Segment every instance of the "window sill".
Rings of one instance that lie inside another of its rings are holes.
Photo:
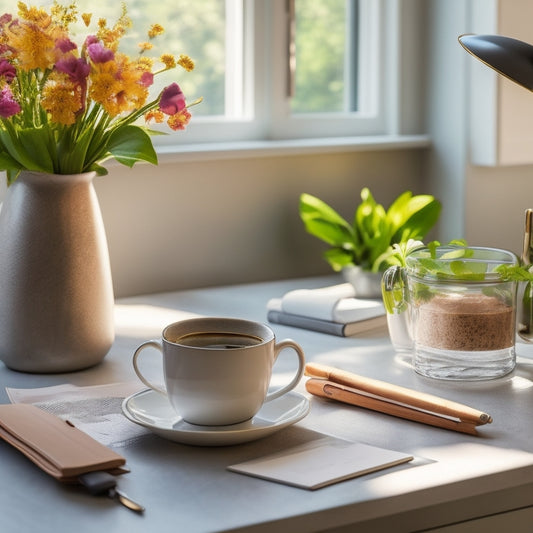
[[[429,136],[422,135],[387,136],[352,137],[311,139],[277,140],[219,143],[165,145],[156,146],[160,162],[164,163],[248,158],[259,157],[268,157],[309,154],[388,150],[415,149],[421,149],[429,147],[431,143]]]

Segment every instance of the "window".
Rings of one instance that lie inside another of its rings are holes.
[[[396,90],[395,85],[382,83],[389,64],[384,58],[392,32],[384,30],[392,3],[382,0],[195,0],[178,0],[155,2],[148,0],[126,0],[128,14],[133,20],[133,29],[123,42],[127,53],[135,53],[138,41],[145,40],[146,31],[151,23],[161,23],[167,31],[158,38],[160,51],[188,54],[196,61],[196,69],[191,73],[173,69],[156,79],[157,90],[172,81],[178,81],[189,101],[202,96],[204,101],[193,109],[193,119],[186,132],[154,138],[158,145],[193,142],[329,137],[383,134],[389,129],[391,105],[390,92]],[[76,0],[80,12],[91,12],[112,22],[120,15],[120,3],[95,3],[90,0]],[[15,6],[12,1],[0,0],[0,11],[14,12]],[[51,0],[27,0],[30,5],[51,5]],[[71,0],[58,0],[67,5]]]

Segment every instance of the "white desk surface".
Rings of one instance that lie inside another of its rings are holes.
[[[427,379],[415,374],[408,361],[392,350],[386,331],[366,337],[343,338],[272,324],[278,340],[289,336],[301,344],[308,359],[455,400],[491,413],[495,422],[481,427],[476,437],[411,422],[367,410],[312,398],[310,414],[304,420],[263,440],[222,448],[186,446],[151,434],[120,450],[132,471],[120,478],[120,488],[146,506],[145,515],[139,516],[107,498],[90,497],[82,488],[61,485],[5,443],[0,441],[0,531],[12,533],[39,532],[171,532],[251,531],[255,532],[370,531],[417,531],[501,512],[533,506],[533,349],[519,344],[517,369],[507,377],[489,382],[454,383]],[[0,363],[0,402],[8,403],[5,387],[32,388],[63,384],[89,385],[137,380],[131,366],[131,353],[142,340],[158,337],[163,326],[181,316],[180,311],[215,316],[232,316],[266,322],[266,303],[271,297],[280,297],[290,289],[324,286],[339,282],[338,278],[326,277],[177,292],[123,299],[117,303],[117,339],[103,363],[83,372],[58,375],[36,375],[11,372]],[[322,433],[413,454],[422,461],[343,482],[313,492],[228,472],[227,465],[255,458],[320,437]],[[291,368],[290,352],[285,360],[281,355],[276,367],[276,376]],[[306,394],[303,379],[297,390]]]

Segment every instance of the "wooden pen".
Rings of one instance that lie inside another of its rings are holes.
[[[306,389],[311,393],[317,396],[334,400],[398,417],[434,426],[470,434],[477,435],[476,426],[473,422],[468,422],[441,415],[438,415],[376,397],[337,383],[326,381],[321,379],[311,378],[306,383]]]
[[[454,420],[474,426],[492,423],[492,417],[488,414],[465,405],[442,398],[389,383],[361,376],[339,369],[325,365],[313,363],[307,363],[305,370],[305,375],[330,383],[329,387],[336,384],[348,388],[351,394],[358,393],[374,400],[379,400],[389,405],[393,405],[440,417],[444,419]],[[318,392],[318,384],[312,383],[311,387]],[[331,398],[330,394],[322,394]]]

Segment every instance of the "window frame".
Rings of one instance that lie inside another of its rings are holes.
[[[154,145],[163,152],[170,152],[175,148],[181,152],[190,144],[263,142],[268,141],[278,142],[311,139],[335,139],[376,136],[399,136],[402,132],[400,100],[418,80],[400,78],[402,40],[411,33],[406,17],[402,15],[398,0],[359,0],[360,7],[359,24],[362,45],[359,50],[360,79],[365,81],[359,85],[360,111],[345,113],[316,113],[291,115],[287,92],[289,72],[288,65],[288,12],[289,0],[231,0],[235,10],[235,3],[243,3],[243,36],[242,117],[212,116],[194,116],[186,131],[175,135],[158,136],[154,138]],[[193,99],[199,95],[187,95]],[[227,83],[226,89],[232,90]]]

